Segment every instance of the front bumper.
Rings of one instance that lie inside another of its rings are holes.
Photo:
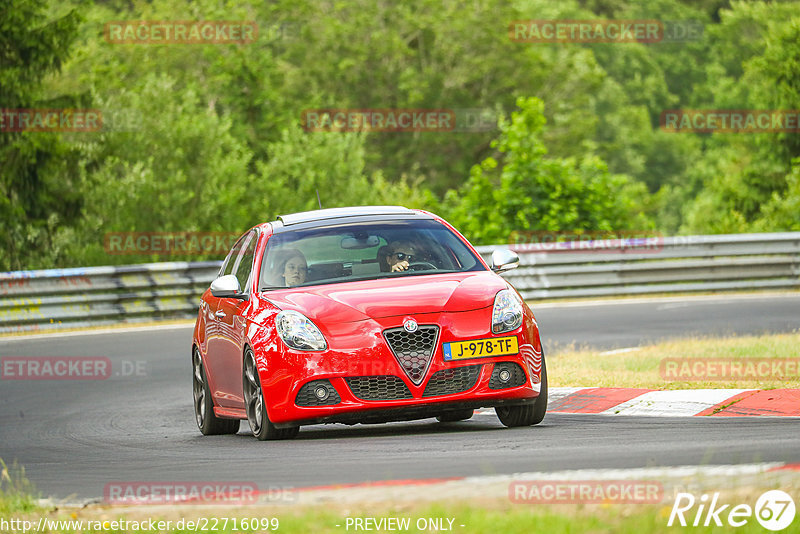
[[[527,404],[532,401],[523,399],[496,399],[490,400],[449,401],[387,408],[372,408],[364,409],[353,412],[344,412],[297,421],[275,424],[276,427],[281,428],[302,425],[337,423],[353,425],[358,424],[376,424],[397,421],[406,421],[436,417],[450,411],[465,409],[475,409],[491,407]]]
[[[329,341],[329,349],[323,352],[307,352],[287,350],[271,356],[256,351],[257,360],[263,360],[262,382],[270,420],[278,427],[323,423],[375,423],[433,417],[452,410],[530,403],[538,397],[540,384],[541,348],[537,329],[531,317],[527,317],[522,326],[515,331],[496,336],[488,331],[487,310],[477,310],[468,312],[414,315],[414,319],[421,325],[439,325],[440,331],[429,366],[420,384],[414,384],[389,348],[381,333],[387,329],[400,327],[406,318],[401,316],[334,326],[324,333]],[[516,335],[521,350],[518,354],[445,362],[441,345],[447,342],[482,338],[502,337]],[[382,377],[393,376],[402,381],[407,389],[406,398],[365,400],[364,395],[347,382],[355,377]],[[446,388],[433,389],[428,386],[439,371],[471,366],[478,368],[477,377],[466,389],[449,393]],[[305,384],[326,379],[335,390],[338,398],[336,404],[320,406],[301,406],[297,404],[298,394]],[[524,377],[512,386],[498,389],[497,378],[491,378],[497,364],[516,364]]]

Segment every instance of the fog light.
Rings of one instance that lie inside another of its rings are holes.
[[[506,369],[502,369],[499,373],[498,377],[501,382],[506,383],[510,380],[511,376],[510,372]]]
[[[316,397],[321,401],[323,401],[327,399],[329,395],[329,392],[327,388],[323,386],[318,386],[315,390],[314,392]]]

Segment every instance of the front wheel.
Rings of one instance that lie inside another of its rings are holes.
[[[544,354],[542,354],[541,386],[539,395],[533,403],[517,406],[512,406],[496,407],[495,410],[497,417],[504,426],[509,427],[531,426],[540,423],[543,419],[546,413],[548,398],[548,392],[546,368]]]
[[[268,418],[261,382],[257,368],[253,351],[248,347],[245,353],[245,359],[243,369],[243,388],[246,412],[249,424],[254,436],[260,441],[269,440],[290,439],[295,437],[299,431],[299,427],[276,428]]]
[[[195,416],[198,427],[203,435],[235,434],[239,431],[240,423],[239,419],[225,419],[216,417],[213,408],[213,402],[202,359],[199,349],[195,347],[192,354],[193,376],[193,395]]]

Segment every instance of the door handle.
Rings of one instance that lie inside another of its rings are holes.
[[[223,311],[221,310],[217,310],[214,315],[218,318],[222,318],[226,316],[226,313]]]

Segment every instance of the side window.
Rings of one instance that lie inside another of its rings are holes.
[[[232,274],[235,264],[241,250],[241,248],[249,234],[249,233],[239,238],[228,254],[222,266],[219,276],[228,275]]]
[[[251,232],[246,239],[234,270],[236,276],[243,291],[247,292],[247,284],[252,268],[258,240],[255,232]]]

